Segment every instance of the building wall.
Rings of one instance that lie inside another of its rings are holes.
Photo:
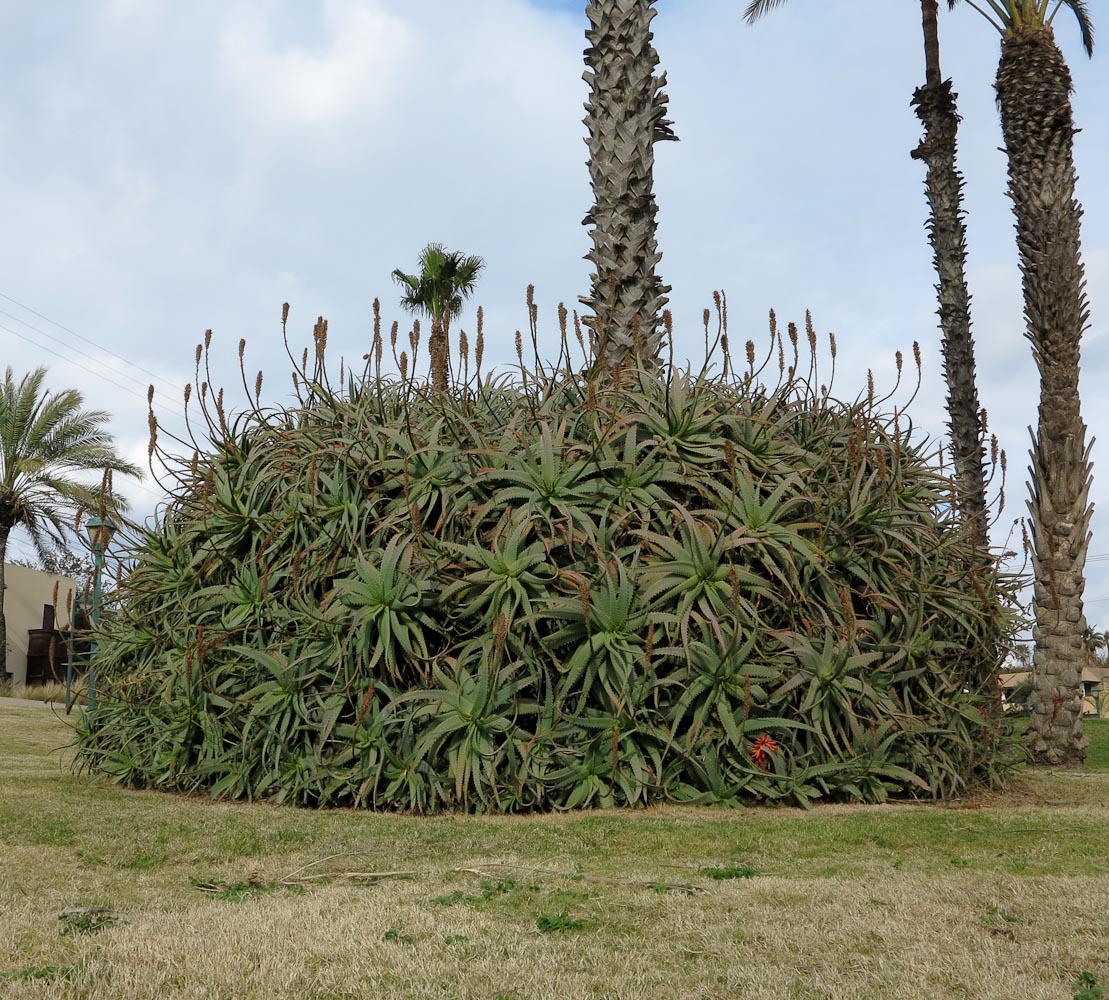
[[[77,595],[76,582],[71,579],[17,565],[4,564],[6,587],[4,598],[7,632],[7,670],[12,674],[14,687],[21,687],[26,679],[28,642],[28,630],[42,628],[44,605],[53,605],[55,609],[55,628],[64,629],[69,627],[71,610]]]

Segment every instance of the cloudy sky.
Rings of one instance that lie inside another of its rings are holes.
[[[234,383],[238,341],[247,338],[247,370],[265,369],[268,392],[280,399],[288,385],[279,325],[281,302],[290,302],[292,341],[307,345],[316,315],[330,319],[329,351],[359,359],[369,346],[371,302],[380,295],[387,320],[402,319],[391,269],[414,270],[418,251],[431,240],[483,256],[488,263],[475,300],[486,308],[487,352],[508,360],[515,330],[526,322],[525,289],[534,282],[543,330],[554,339],[558,301],[572,306],[587,287],[585,212],[591,204],[582,119],[584,0],[52,0],[47,4],[0,3],[0,55],[7,79],[0,103],[0,345],[17,374],[46,363],[53,387],[79,387],[89,404],[108,409],[123,450],[146,464],[146,385],[155,384],[158,418],[175,427],[198,340],[211,327],[216,382]],[[764,337],[768,310],[800,322],[810,308],[820,332],[835,331],[840,348],[838,394],[855,397],[870,366],[888,384],[895,350],[922,343],[925,385],[911,412],[929,433],[943,432],[943,392],[921,165],[909,157],[921,130],[908,102],[924,74],[916,0],[792,0],[753,28],[742,22],[743,0],[660,0],[654,40],[669,79],[670,113],[682,142],[658,146],[656,173],[662,277],[671,285],[679,357],[701,351],[701,311],[717,288],[727,291],[733,342]],[[967,179],[971,284],[982,401],[1010,459],[1009,504],[993,534],[1004,545],[1013,519],[1024,513],[1026,455],[1038,384],[1022,324],[1019,278],[993,89],[999,37],[965,4],[941,23],[943,64],[961,98],[960,165]],[[1055,26],[1075,79],[1076,153],[1092,320],[1083,348],[1084,416],[1095,437],[1109,419],[1109,182],[1109,60],[1084,57],[1072,18],[1063,10]],[[1109,625],[1109,477],[1108,455],[1095,445],[1095,534],[1087,594],[1090,623]],[[151,481],[128,489],[140,514],[153,511],[160,493]]]

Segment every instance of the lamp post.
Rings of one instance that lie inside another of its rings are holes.
[[[105,551],[117,530],[117,526],[110,518],[93,515],[87,518],[85,526],[94,557],[94,577],[93,598],[90,616],[94,637],[90,643],[88,683],[88,707],[91,712],[96,706],[94,660],[97,647],[94,630],[99,626],[102,594],[102,575]]]
[[[74,597],[69,609],[69,621],[67,645],[66,685],[65,706],[67,715],[71,710],[73,703],[72,698],[76,652],[76,624],[79,616],[83,614],[86,603],[86,595],[78,594]]]

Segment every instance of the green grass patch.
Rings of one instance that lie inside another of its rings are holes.
[[[757,873],[756,869],[748,865],[731,864],[726,866],[714,867],[704,867],[699,870],[701,874],[716,880],[725,880],[754,877]]]
[[[560,911],[556,913],[540,916],[536,922],[537,929],[543,933],[555,933],[579,930],[589,927],[589,921],[583,919],[571,917],[566,911]]]
[[[82,965],[31,965],[18,970],[7,972],[0,971],[0,982],[54,982],[73,978],[82,969]]]
[[[1087,751],[1085,766],[1089,771],[1098,772],[1109,772],[1109,719],[1087,719],[1084,723],[1084,730],[1090,742]]]

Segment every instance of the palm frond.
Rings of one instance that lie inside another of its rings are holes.
[[[1092,57],[1094,45],[1094,31],[1086,0],[1058,0],[1051,14],[1047,18],[1045,23],[1051,25],[1058,11],[1065,6],[1073,13],[1079,25],[1082,43],[1087,55]]]
[[[744,18],[749,24],[753,24],[771,11],[784,4],[787,0],[751,0],[744,13]]]

